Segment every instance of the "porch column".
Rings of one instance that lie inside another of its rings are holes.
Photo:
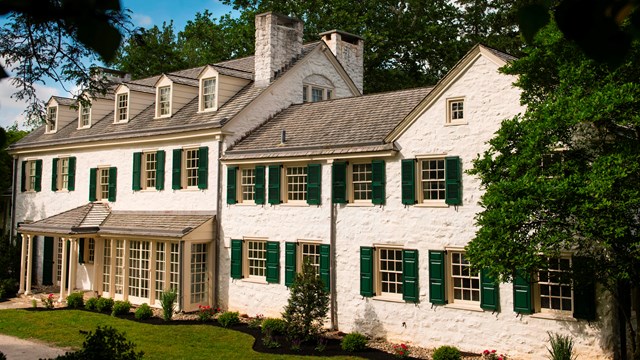
[[[32,284],[31,280],[32,276],[33,256],[33,235],[27,235],[28,247],[27,252],[26,285],[24,295],[32,295],[31,288]]]
[[[71,238],[71,252],[69,260],[70,264],[69,265],[69,277],[68,296],[72,293],[76,286],[76,279],[78,252],[78,238]]]
[[[69,265],[67,261],[68,250],[67,249],[67,238],[60,238],[62,245],[62,266],[61,273],[60,290],[60,294],[58,302],[63,302],[65,299],[65,292],[67,285],[67,269]]]
[[[102,294],[102,278],[104,258],[104,239],[98,238],[94,238],[94,277],[93,281],[92,288],[95,294]]]
[[[25,291],[25,284],[26,270],[25,268],[27,252],[27,243],[24,234],[20,234],[21,244],[21,248],[20,269],[20,273],[19,290],[18,294],[23,294]]]

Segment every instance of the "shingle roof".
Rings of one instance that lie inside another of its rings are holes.
[[[108,205],[100,202],[93,202],[52,216],[29,224],[21,224],[18,231],[35,232],[49,232],[67,234],[75,234],[91,232],[95,232],[100,224],[106,219],[110,212]]]
[[[69,98],[62,97],[56,96],[52,96],[52,98],[56,100],[59,105],[70,106],[71,106],[75,105],[76,101],[76,100]]]
[[[132,82],[125,82],[122,84],[126,86],[131,90],[146,93],[150,93],[155,94],[156,90],[154,86],[149,86],[136,83]]]
[[[292,156],[360,151],[368,151],[387,150],[392,148],[392,144],[384,144],[384,138],[429,92],[433,88],[419,88],[415,89],[375,94],[371,95],[295,105],[284,110],[228,149],[223,159],[234,159],[252,157],[265,157]],[[284,129],[286,133],[286,143],[281,145],[281,133]]]
[[[199,85],[197,78],[196,79],[182,76],[174,74],[166,74],[166,75],[172,82],[180,84],[194,87],[198,87]]]
[[[517,57],[511,55],[485,45],[479,45],[481,46],[498,57],[506,62],[510,62],[517,59]]]
[[[134,235],[157,236],[181,238],[210,220],[214,218],[213,214],[166,213],[160,212],[113,211],[100,227],[99,234],[124,235]]]

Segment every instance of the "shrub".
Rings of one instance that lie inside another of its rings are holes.
[[[223,327],[228,328],[237,324],[240,322],[239,318],[239,314],[238,312],[234,312],[226,311],[219,315],[217,319],[218,323]]]
[[[89,310],[94,311],[97,309],[98,298],[96,297],[91,297],[93,298],[89,298],[85,303],[85,309]]]
[[[128,314],[131,308],[131,303],[128,301],[115,301],[112,311],[111,315],[114,316],[120,315],[124,315]]]
[[[198,316],[199,320],[203,322],[210,321],[213,317],[216,312],[216,310],[210,306],[208,305],[202,306],[204,305],[199,305],[198,308]]]
[[[353,352],[359,352],[365,350],[368,341],[366,337],[362,334],[355,332],[345,335],[341,342],[341,347],[344,351]]]
[[[573,353],[573,339],[569,336],[564,336],[560,334],[550,333],[549,331],[548,335],[551,348],[547,347],[550,355],[549,358],[552,360],[573,360],[577,357]]]
[[[461,360],[461,354],[459,350],[455,347],[451,346],[441,346],[435,350],[432,356],[433,360]]]
[[[264,319],[264,316],[261,314],[257,314],[255,318],[251,319],[248,324],[248,327],[254,329],[260,328]]]
[[[83,299],[84,294],[81,292],[76,292],[67,296],[66,300],[68,308],[76,309],[83,308],[84,306],[84,297]]]
[[[135,312],[135,318],[139,320],[144,320],[148,319],[153,316],[153,312],[151,308],[148,304],[144,303],[138,307]]]
[[[0,280],[0,300],[13,297],[17,294],[18,288],[18,284],[16,280],[12,279],[3,279],[5,280]]]
[[[41,300],[46,309],[53,309],[54,307],[54,295],[51,293],[46,297],[41,298]]]
[[[111,313],[114,303],[114,299],[102,297],[97,300],[96,307],[97,312],[102,312]]]
[[[163,312],[163,319],[166,321],[170,321],[173,315],[174,309],[175,304],[177,299],[177,292],[174,290],[166,290],[162,292],[160,299],[161,305]]]
[[[125,334],[109,326],[102,327],[98,326],[94,332],[89,331],[83,343],[82,349],[78,351],[59,356],[55,359],[64,360],[99,359],[139,360],[143,358],[143,351],[137,352],[135,350],[136,345],[132,342],[126,339]]]
[[[279,348],[280,347],[280,343],[272,337],[270,336],[264,336],[262,340],[265,347],[273,349],[275,348]]]
[[[329,296],[323,282],[316,273],[314,268],[308,261],[303,264],[302,272],[296,274],[294,281],[290,288],[290,297],[282,315],[287,325],[286,334],[290,340],[297,339],[304,341],[310,340],[316,337],[322,329],[323,324],[329,308]]]
[[[286,332],[287,326],[286,322],[282,319],[274,318],[267,318],[262,321],[261,327],[262,325],[262,333],[266,335],[284,335]]]

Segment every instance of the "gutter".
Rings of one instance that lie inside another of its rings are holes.
[[[13,176],[12,183],[11,208],[10,230],[9,233],[9,243],[13,245],[14,239],[14,232],[16,221],[16,207],[17,185],[17,173],[18,159],[15,155],[13,158]]]
[[[217,175],[217,191],[216,214],[216,224],[215,231],[216,231],[214,239],[213,250],[214,271],[213,278],[214,282],[213,287],[213,305],[219,308],[219,298],[218,287],[220,283],[219,278],[219,267],[220,269],[219,253],[221,225],[221,220],[220,211],[222,207],[222,164],[221,160],[223,145],[223,139],[221,138],[218,143]]]

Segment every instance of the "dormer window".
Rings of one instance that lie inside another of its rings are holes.
[[[47,112],[46,125],[46,132],[55,132],[57,129],[57,112],[58,108],[56,107],[49,107]]]
[[[158,117],[170,116],[171,114],[170,106],[171,90],[170,86],[165,86],[158,88],[158,100],[157,111]]]
[[[90,127],[91,111],[91,106],[81,106],[80,115],[80,127],[84,128],[86,127]]]
[[[119,94],[118,93],[116,107],[117,105],[116,112],[116,122],[126,122],[128,119],[128,93],[123,93],[125,94]]]
[[[210,110],[215,108],[215,97],[216,79],[214,78],[202,79],[201,107],[202,106],[201,110],[203,111]]]

